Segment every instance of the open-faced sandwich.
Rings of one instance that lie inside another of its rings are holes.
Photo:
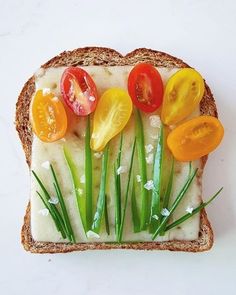
[[[199,73],[180,60],[165,53],[144,49],[138,49],[124,56],[113,50],[105,48],[83,48],[63,53],[44,64],[26,83],[18,99],[16,111],[16,127],[20,137],[31,173],[31,193],[22,231],[22,242],[25,249],[35,253],[53,253],[92,249],[154,249],[198,252],[210,249],[213,243],[213,233],[204,208],[218,195],[221,189],[203,203],[202,196],[202,173],[208,154],[218,146],[222,139],[224,130],[217,116],[216,106],[210,90]]]

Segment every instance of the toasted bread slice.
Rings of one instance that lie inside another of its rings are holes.
[[[175,251],[198,252],[209,250],[213,244],[213,232],[204,209],[201,211],[200,220],[200,226],[199,237],[197,240],[187,241],[174,240],[165,242],[158,242],[118,243],[78,243],[74,244],[62,243],[42,242],[34,241],[31,234],[30,217],[30,203],[29,201],[25,216],[21,234],[22,243],[25,249],[33,253],[64,253],[74,251],[79,251],[97,249],[125,249],[148,250],[168,250]],[[124,56],[114,50],[108,48],[86,47],[64,52],[45,63],[42,68],[65,66],[87,66],[92,65],[111,66],[134,65],[140,62],[147,62],[159,67],[176,68],[182,68],[189,67],[186,63],[179,59],[165,53],[143,48],[137,49]],[[16,106],[16,126],[25,154],[27,162],[30,168],[31,158],[31,149],[33,136],[29,119],[29,108],[30,102],[35,90],[35,84],[34,77],[31,77],[25,84],[19,96]],[[214,99],[209,87],[205,83],[205,93],[200,105],[200,111],[202,115],[209,115],[217,117],[217,111]],[[201,162],[203,168],[207,160],[207,157],[202,157]]]

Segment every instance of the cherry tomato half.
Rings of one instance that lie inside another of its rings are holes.
[[[63,95],[64,100],[68,106],[76,115],[81,116],[85,116],[91,113],[95,110],[97,102],[98,97],[96,85],[91,77],[87,72],[80,68],[76,67],[68,67],[64,72],[62,76],[60,85],[61,89],[62,97]]]
[[[65,135],[67,128],[67,119],[66,112],[64,108],[63,104],[58,98],[53,95],[55,94],[49,93],[44,95],[42,90],[38,90],[35,94],[30,106],[30,118],[33,131],[39,139],[45,142],[53,142],[61,138]]]
[[[193,112],[196,108],[200,102],[203,96],[205,87],[203,79],[199,73],[195,70],[190,68],[185,68],[178,71],[168,79],[165,89],[161,117],[162,121],[167,125],[173,125],[179,122],[185,118]]]
[[[128,90],[134,104],[137,108],[143,111],[148,113],[153,112],[161,106],[163,98],[163,83],[161,77],[159,73],[154,66],[146,63],[140,63],[133,68],[130,73],[128,79]]]
[[[125,127],[128,122],[132,112],[132,102],[127,92],[122,89],[118,88],[111,88],[104,92],[104,93],[99,100],[94,116],[93,121],[93,127],[90,145],[93,150],[98,151],[103,150],[107,143],[115,136]]]
[[[208,154],[216,148],[220,143],[223,137],[224,133],[224,129],[222,125],[218,119],[214,117],[210,116],[199,116],[184,123],[180,125],[172,131],[169,135],[167,139],[167,143],[169,148],[173,154],[176,159],[183,162],[198,159]]]

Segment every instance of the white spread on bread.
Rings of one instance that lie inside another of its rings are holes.
[[[77,242],[108,242],[115,241],[115,234],[114,225],[115,221],[114,184],[112,169],[110,164],[107,183],[108,210],[111,234],[108,236],[103,227],[99,234],[99,238],[91,232],[85,234],[82,226],[69,172],[64,158],[62,149],[64,144],[68,146],[75,162],[79,169],[79,176],[83,181],[84,169],[84,147],[85,119],[72,117],[68,131],[64,139],[51,143],[44,143],[34,136],[32,148],[32,159],[31,168],[36,171],[43,181],[51,194],[52,197],[55,196],[52,185],[52,181],[50,173],[42,163],[50,162],[56,170]],[[38,189],[38,185],[33,177],[31,177],[31,228],[33,239],[37,241],[58,242],[63,241],[56,229],[50,214],[42,216],[39,212],[45,208],[41,201],[36,193]],[[97,86],[100,95],[107,89],[111,87],[119,87],[127,89],[127,81],[128,75],[132,67],[130,66],[117,66],[111,67],[93,66],[83,67],[93,78]],[[175,239],[184,240],[193,240],[198,239],[200,218],[198,213],[179,226],[167,232],[165,236],[156,238],[158,241],[171,240]],[[35,76],[37,89],[45,89],[50,88],[58,99],[61,99],[60,90],[60,79],[65,67],[50,68]],[[195,178],[185,197],[171,218],[172,222],[187,212],[185,208],[194,208],[198,206],[201,200],[201,183]],[[147,152],[151,152],[155,151],[156,143],[160,125],[160,120],[158,112],[151,114],[143,115],[143,123],[147,147]],[[129,167],[132,146],[134,135],[134,122],[133,115],[124,130],[124,143],[121,163],[121,167]],[[131,214],[130,201],[128,204],[123,237],[124,241],[151,241],[151,235],[147,232],[133,233]],[[173,188],[174,193],[171,197],[172,202],[180,190],[188,175],[189,171],[189,163],[177,163],[175,167],[175,174]],[[93,185],[94,197],[97,198],[100,181],[101,153],[94,153],[93,161],[94,173]],[[111,141],[112,151],[109,157],[109,163],[113,163],[117,153],[119,142],[119,135]],[[177,69],[158,68],[164,83]],[[147,165],[147,175],[149,181],[145,184],[147,189],[151,191],[153,186],[152,175],[152,165]],[[141,186],[139,173],[135,162],[134,171],[137,182],[135,182],[137,188]],[[121,182],[126,184],[127,178],[127,173],[121,173]],[[192,167],[199,167],[199,161],[193,161]],[[200,115],[199,108],[191,117]],[[81,188],[81,198],[85,197]],[[68,116],[72,116],[71,112],[68,112]],[[96,205],[96,199],[94,201],[94,208]],[[154,218],[159,216],[151,216]]]

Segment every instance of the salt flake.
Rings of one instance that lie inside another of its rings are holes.
[[[168,209],[167,208],[163,208],[161,212],[161,215],[166,217],[170,215],[170,213]]]
[[[188,213],[192,214],[192,213],[194,209],[193,207],[187,207],[185,211]]]
[[[50,88],[44,88],[42,89],[43,95],[44,96],[45,96],[49,94],[50,94],[51,90],[50,92]]]
[[[141,182],[141,176],[140,175],[136,175],[136,178],[137,182]]]
[[[46,208],[40,210],[37,212],[43,216],[48,216],[49,212],[50,211]]]
[[[146,153],[150,153],[153,149],[154,148],[152,144],[149,144],[145,145],[145,147]]]
[[[94,238],[98,239],[101,237],[99,235],[91,230],[89,230],[86,234],[88,239],[89,238]]]
[[[50,166],[50,162],[48,161],[46,161],[42,163],[41,166],[42,167],[47,170],[49,170]]]
[[[153,163],[153,159],[154,157],[153,153],[152,153],[148,154],[148,156],[146,158],[147,165],[148,164],[152,164]]]
[[[146,184],[144,184],[144,188],[148,190],[152,190],[154,187],[154,185],[153,180],[148,180]]]
[[[160,117],[156,115],[153,115],[149,117],[150,122],[150,126],[156,128],[160,128],[161,124],[161,122]]]
[[[94,154],[95,158],[99,159],[100,158],[102,157],[103,153],[104,152],[95,152]]]
[[[123,173],[126,173],[127,171],[127,167],[125,166],[122,166],[118,167],[117,171],[117,175],[119,175]]]
[[[53,196],[47,201],[51,204],[54,204],[55,205],[59,203],[59,199],[57,197],[53,197]]]

